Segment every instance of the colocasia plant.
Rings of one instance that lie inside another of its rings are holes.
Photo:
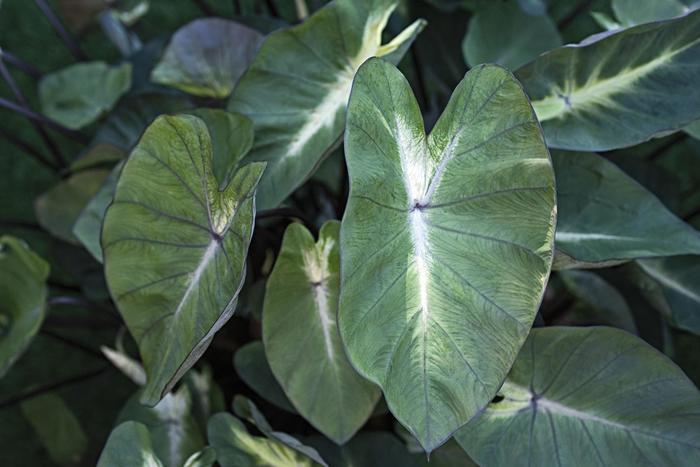
[[[5,1],[0,10],[0,71],[9,95],[1,98],[3,147],[0,260],[0,465],[61,465],[197,467],[282,466],[700,466],[700,232],[700,2],[693,0],[345,0],[145,1]]]

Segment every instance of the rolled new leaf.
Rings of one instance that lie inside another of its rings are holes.
[[[300,224],[291,224],[286,230],[279,257],[267,283],[262,321],[265,350],[272,371],[298,412],[320,431],[340,445],[345,442],[367,421],[380,396],[378,388],[358,374],[348,361],[341,343],[336,320],[340,278],[339,221],[329,221],[322,226],[317,243],[306,228]]]
[[[31,250],[22,240],[9,236],[2,236],[0,240],[0,304],[0,363],[0,378],[5,375],[13,364],[27,348],[40,328],[44,318],[48,291],[46,283],[49,273],[49,265]]]
[[[381,44],[382,33],[389,17],[397,4],[398,0],[335,0],[315,13],[300,25],[270,34],[262,45],[249,69],[240,80],[229,102],[229,109],[245,114],[253,120],[256,138],[249,160],[266,160],[269,164],[259,188],[259,207],[263,209],[276,207],[310,176],[327,152],[342,135],[346,105],[355,71],[370,56],[383,56],[397,63],[425,24],[422,20],[416,21],[387,44]]]
[[[489,405],[481,415],[458,432],[456,439],[480,465],[504,465],[515,466],[556,464],[572,466],[613,465],[618,466],[661,465],[694,466],[700,455],[700,395],[696,387],[674,363],[643,341],[623,331],[604,327],[582,328],[551,327],[533,330],[500,392],[501,398]]]
[[[244,278],[245,260],[253,228],[255,205],[255,188],[264,168],[265,163],[253,163],[242,166],[234,172],[231,181],[221,189],[214,172],[212,133],[202,119],[193,115],[160,116],[147,130],[127,161],[118,182],[114,199],[105,216],[102,239],[106,278],[111,294],[137,344],[148,376],[141,402],[151,405],[157,403],[195,362],[208,346],[214,334],[231,316]],[[249,141],[250,135],[241,135],[240,141]]]
[[[608,150],[635,145],[663,133],[680,129],[700,117],[700,89],[697,85],[697,77],[700,73],[700,10],[679,18],[644,24],[619,31],[591,37],[579,44],[561,47],[544,54],[515,73],[526,88],[538,117],[542,123],[549,146],[562,149],[588,151]]]
[[[338,319],[341,336],[355,369],[382,388],[390,410],[428,452],[439,446],[492,399],[517,355],[537,311],[551,268],[555,213],[554,173],[541,130],[522,87],[507,70],[493,65],[477,67],[465,75],[429,136],[425,135],[422,116],[407,81],[394,66],[380,59],[370,59],[358,70],[349,104],[345,148],[350,180],[350,194],[341,229],[342,271]]]

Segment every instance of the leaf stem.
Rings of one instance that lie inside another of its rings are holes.
[[[216,16],[214,11],[211,8],[205,1],[206,0],[192,0],[193,2],[205,16]]]
[[[271,16],[278,18],[280,17],[276,7],[273,0],[265,0],[265,4],[267,7]]]
[[[39,122],[56,131],[82,144],[86,145],[90,142],[82,133],[72,130],[49,118],[4,98],[0,97],[0,106],[8,109],[20,114],[25,117],[35,122]]]
[[[46,167],[55,172],[59,172],[60,168],[43,156],[38,149],[33,146],[29,143],[1,128],[0,129],[0,135],[6,139],[12,144]]]
[[[41,124],[44,122],[32,121],[32,124],[36,131],[40,136],[51,153],[57,166],[60,168],[66,167],[66,162],[58,147],[48,134]],[[27,100],[9,71],[5,65],[4,61],[4,57],[0,54],[0,74],[12,92],[20,106],[28,110],[29,106]]]
[[[0,410],[9,407],[46,392],[52,391],[91,379],[101,375],[108,369],[110,368],[110,365],[105,365],[97,369],[80,374],[52,383],[40,386],[39,387],[22,393],[0,402]]]
[[[86,60],[86,57],[79,45],[75,40],[68,32],[45,0],[35,0],[36,4],[50,23],[52,27],[57,34],[77,61],[82,61]]]
[[[61,342],[67,346],[74,348],[81,351],[86,354],[101,360],[105,359],[104,355],[99,351],[88,346],[80,342],[46,329],[41,329],[41,334]]]
[[[7,51],[0,49],[0,58],[21,71],[35,80],[39,80],[44,75],[41,71],[33,65],[23,60],[11,53]]]

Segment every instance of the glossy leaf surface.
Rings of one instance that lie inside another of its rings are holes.
[[[148,129],[124,166],[112,205],[108,208],[103,227],[102,242],[107,280],[112,296],[138,345],[148,378],[142,401],[151,405],[157,403],[206,349],[215,333],[231,316],[244,277],[245,259],[253,227],[255,188],[265,165],[260,163],[247,164],[236,171],[230,183],[221,190],[214,174],[212,138],[204,121],[194,116],[160,116]]]
[[[457,434],[456,439],[480,465],[548,465],[552,463],[575,466],[606,465],[626,466],[655,465],[692,466],[700,453],[700,393],[680,369],[663,355],[641,340],[622,331],[603,327],[581,328],[552,327],[533,330],[500,392],[502,400],[489,405],[485,412]]]
[[[350,180],[350,194],[341,229],[342,266],[339,317],[340,334],[355,369],[382,388],[390,410],[413,434],[428,453],[441,444],[494,396],[529,331],[550,271],[554,231],[555,199],[552,165],[537,120],[519,84],[507,70],[494,66],[481,66],[466,74],[430,135],[426,137],[418,106],[407,81],[395,67],[381,59],[371,59],[361,67],[355,80],[349,106],[345,148]]]
[[[641,25],[615,32],[592,37],[579,44],[563,46],[543,55],[516,72],[528,92],[538,117],[542,123],[549,146],[568,150],[599,151],[635,145],[665,132],[679,129],[700,117],[700,90],[696,85],[696,77],[700,72],[700,12],[695,12],[680,18]]]
[[[359,66],[369,57],[382,56],[397,63],[425,24],[418,20],[387,44],[381,45],[382,34],[391,13],[397,4],[397,0],[336,0],[315,13],[300,25],[270,34],[264,42],[250,67],[238,84],[229,103],[229,109],[242,113],[253,119],[256,138],[249,160],[267,161],[269,166],[261,182],[258,207],[265,209],[276,207],[313,172],[324,156],[342,134],[346,107],[354,74]]]

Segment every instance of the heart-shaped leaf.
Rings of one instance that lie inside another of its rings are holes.
[[[0,241],[0,329],[0,378],[6,374],[9,369],[29,345],[41,326],[45,313],[46,300],[48,292],[45,282],[49,274],[49,265],[31,250],[25,243],[18,239],[10,236],[1,236]]]
[[[300,414],[324,434],[339,444],[346,442],[368,419],[380,396],[378,388],[358,374],[349,363],[341,343],[336,321],[340,276],[339,232],[341,223],[330,220],[321,227],[318,243],[303,225],[296,223],[290,225],[286,230],[279,256],[267,283],[263,314],[263,340],[268,361],[275,376]]]
[[[97,467],[132,467],[136,466],[151,467],[163,467],[163,465],[154,452],[151,439],[150,434],[146,426],[140,423],[132,421],[128,421],[121,424],[114,429],[110,435],[97,463]]]
[[[553,463],[574,466],[608,465],[623,466],[655,465],[694,466],[700,454],[700,396],[697,389],[681,370],[666,357],[641,340],[623,331],[604,327],[582,328],[551,327],[533,330],[500,392],[502,399],[489,405],[483,413],[456,434],[457,440],[480,465],[549,465]]]
[[[549,146],[563,149],[589,151],[606,150],[635,145],[665,132],[679,129],[700,117],[700,91],[696,78],[700,72],[700,11],[676,19],[644,24],[613,33],[607,33],[592,37],[579,44],[565,46],[544,54],[531,63],[517,71],[516,75],[524,84],[539,119],[542,123]]]
[[[507,2],[492,2],[477,11],[470,20],[466,35],[462,47],[465,59],[471,66],[483,63],[495,63],[511,69],[515,69],[527,63],[542,53],[562,45],[562,40],[555,24],[546,14],[534,16],[524,11],[515,0]]]
[[[151,74],[151,78],[154,82],[171,86],[194,95],[218,98],[227,98],[238,80],[248,67],[262,41],[264,36],[258,32],[236,22],[220,18],[204,18],[195,20],[179,29],[173,36],[162,58]]]
[[[270,34],[263,44],[250,67],[238,84],[229,103],[229,109],[248,115],[254,121],[256,140],[249,159],[268,161],[269,165],[259,188],[259,208],[274,208],[307,179],[342,133],[347,100],[355,71],[370,56],[383,56],[397,63],[425,24],[419,19],[386,45],[381,44],[382,32],[398,0],[335,0],[314,14],[300,25]]]
[[[303,454],[287,446],[278,440],[255,436],[251,435],[241,421],[228,413],[218,413],[211,417],[208,426],[208,436],[210,444],[214,447],[217,453],[217,460],[222,467],[253,467],[266,465],[284,467],[310,467],[319,465]]]
[[[91,123],[113,107],[116,102],[129,88],[131,84],[131,66],[128,62],[114,68],[103,62],[89,62],[76,64],[54,73],[44,76],[39,84],[39,97],[43,112],[49,117],[72,129],[78,129]]]
[[[627,261],[631,259],[688,254],[700,254],[700,234],[675,216],[652,194],[609,161],[593,153],[579,153],[555,152],[552,156],[557,179],[557,192],[559,212],[556,235],[557,254],[554,268],[581,267],[602,267]]]
[[[229,184],[222,189],[214,173],[212,134],[203,120],[195,115],[160,116],[148,129],[124,166],[112,205],[108,208],[103,227],[102,242],[107,282],[113,298],[138,345],[148,378],[141,401],[153,406],[165,395],[206,349],[217,330],[229,319],[235,308],[236,299],[244,278],[245,260],[253,226],[255,203],[255,189],[265,163],[252,163],[238,168]],[[248,141],[251,135],[241,135],[240,141]]]
[[[380,59],[370,59],[358,70],[349,104],[345,148],[350,180],[350,194],[341,229],[342,265],[339,328],[350,359],[362,375],[382,386],[390,411],[408,428],[429,453],[491,400],[507,373],[530,329],[550,271],[554,233],[555,205],[554,173],[540,128],[522,87],[507,70],[496,66],[480,66],[466,74],[430,135],[426,137],[418,105],[406,80],[394,66]]]

